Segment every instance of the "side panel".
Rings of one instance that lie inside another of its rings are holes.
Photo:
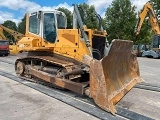
[[[85,44],[84,40],[80,38],[80,36],[78,32],[78,29],[59,29],[58,32],[58,38],[56,44],[55,42],[55,47],[53,52],[58,53],[56,54],[60,54],[67,57],[73,58],[77,60],[82,62],[82,56],[86,54],[89,55],[89,53],[88,49]]]

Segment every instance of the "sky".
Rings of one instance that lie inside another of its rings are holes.
[[[26,12],[31,12],[41,10],[51,10],[56,9],[59,7],[64,7],[70,10],[71,11],[73,11],[72,5],[73,3],[76,4],[86,3],[89,5],[94,5],[97,12],[99,14],[103,17],[104,17],[106,8],[111,4],[113,0],[0,0],[0,24],[7,20],[11,20],[15,22],[18,24],[24,16]],[[131,0],[132,3],[137,7],[136,11],[138,11],[142,9],[144,4],[149,0]]]

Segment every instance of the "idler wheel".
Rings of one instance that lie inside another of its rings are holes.
[[[23,76],[21,75],[23,75],[25,70],[25,66],[24,63],[23,63],[19,61],[16,65],[16,74]]]

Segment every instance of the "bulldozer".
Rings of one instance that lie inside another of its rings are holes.
[[[17,41],[18,41],[25,35],[16,31],[6,27],[0,24],[0,39],[7,40],[7,39],[3,33],[3,31],[5,31],[14,37],[15,41],[16,42],[8,42],[10,43],[9,46],[9,50],[11,55],[16,55],[23,50],[20,49],[22,48],[18,48],[17,45]]]
[[[82,95],[86,95],[89,97],[93,98],[94,102],[101,108],[106,111],[115,114],[116,112],[115,104],[137,83],[141,82],[143,80],[140,78],[139,67],[138,62],[136,56],[132,51],[133,42],[129,40],[124,40],[114,39],[109,47],[108,52],[104,52],[106,47],[106,31],[102,29],[101,20],[96,13],[95,15],[99,18],[99,25],[97,29],[88,29],[83,23],[78,4],[73,4],[73,29],[66,29],[67,24],[67,20],[66,16],[63,12],[55,10],[51,11],[39,11],[28,13],[26,15],[26,34],[22,39],[18,41],[17,46],[22,48],[23,50],[27,51],[27,55],[21,58],[18,58],[15,63],[15,70],[16,74],[20,77],[33,79],[38,78],[44,81],[51,83],[56,86],[70,90]]]

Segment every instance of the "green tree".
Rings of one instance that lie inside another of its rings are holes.
[[[108,40],[110,41],[114,39],[126,39],[133,40],[134,30],[136,23],[136,16],[135,9],[136,7],[131,4],[130,0],[113,0],[111,4],[107,9],[105,14],[106,28],[108,35]]]
[[[80,9],[81,7],[80,11],[83,22],[87,27],[88,28],[92,29],[97,28],[98,24],[97,23],[97,19],[95,15],[96,11],[95,13],[95,7],[92,5],[90,6],[85,3],[81,4],[79,6]]]
[[[21,20],[21,22],[19,22],[18,27],[18,32],[23,33],[21,34],[25,34],[26,30],[26,14]]]
[[[4,21],[4,23],[2,25],[13,30],[17,31],[17,28],[16,23],[10,20],[6,20],[8,21]],[[7,37],[5,38],[8,38],[10,40],[14,41],[14,40],[13,36],[8,33],[5,31],[3,31],[5,36]]]
[[[71,11],[70,11],[67,9],[63,7],[59,7],[57,10],[64,12],[67,18],[67,28],[70,29],[73,27],[72,21],[73,23],[72,15]]]
[[[9,28],[13,30],[17,30],[17,28],[16,23],[10,20],[6,20],[8,21],[4,21],[4,23],[2,25]]]

